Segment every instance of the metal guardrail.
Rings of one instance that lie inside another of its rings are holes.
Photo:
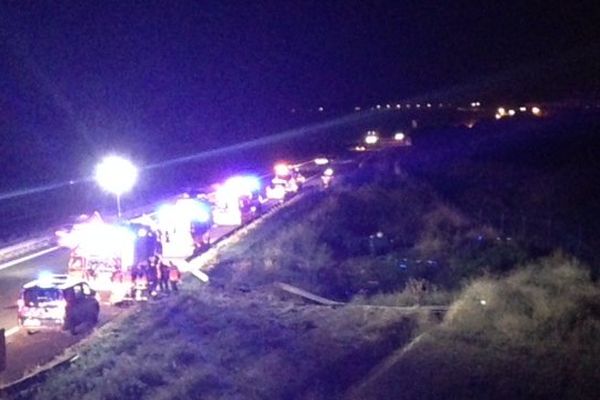
[[[7,262],[15,259],[29,254],[36,251],[48,248],[54,245],[54,236],[44,236],[36,239],[32,239],[9,246],[0,249],[0,263]]]
[[[79,358],[79,354],[68,352],[45,365],[30,373],[16,381],[0,387],[0,397],[16,393],[31,385],[44,379],[44,378],[49,372],[61,367],[66,367]]]

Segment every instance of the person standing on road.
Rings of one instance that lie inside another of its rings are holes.
[[[147,273],[148,287],[148,292],[150,296],[156,296],[156,288],[158,283],[157,264],[157,260],[153,255],[148,261]]]
[[[134,299],[136,298],[137,284],[138,280],[141,276],[141,270],[139,264],[134,264],[136,265],[133,265],[130,272],[131,274],[131,298]]]
[[[166,264],[164,260],[160,259],[159,262],[159,268],[160,276],[159,278],[160,290],[166,293],[170,292],[169,291],[169,283],[170,269],[169,265]]]
[[[169,264],[169,279],[171,286],[171,290],[177,293],[178,289],[178,284],[180,280],[181,276],[181,273],[179,269],[174,263],[170,261]]]

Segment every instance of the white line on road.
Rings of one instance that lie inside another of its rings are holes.
[[[8,337],[12,335],[17,333],[20,329],[20,327],[19,326],[15,326],[9,329],[5,330],[5,337]]]
[[[0,264],[0,270],[2,270],[24,262],[58,250],[61,246],[56,246],[44,250],[10,261],[3,264]]]

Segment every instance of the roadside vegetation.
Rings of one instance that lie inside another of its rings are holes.
[[[493,228],[475,223],[456,209],[439,199],[431,188],[407,176],[393,161],[378,156],[377,160],[365,160],[358,170],[348,175],[330,191],[310,193],[305,199],[282,210],[275,219],[268,220],[243,244],[222,252],[212,271],[213,278],[225,285],[255,286],[282,281],[336,300],[391,305],[448,304],[465,281],[484,274],[502,274],[527,259],[527,251],[515,241],[499,237]]]
[[[501,237],[517,240],[526,247],[530,257],[538,257],[550,254],[554,249],[561,248],[589,264],[595,280],[600,274],[600,258],[597,249],[600,245],[600,187],[597,183],[600,169],[600,161],[593,150],[600,146],[600,120],[595,112],[564,113],[539,120],[530,120],[525,117],[490,123],[483,121],[470,128],[438,128],[423,132],[415,138],[415,146],[396,159],[409,174],[432,186],[438,195],[480,225],[493,226]]]
[[[589,269],[573,259],[558,253],[552,256],[526,265],[501,279],[486,277],[476,280],[468,285],[451,307],[443,323],[420,337],[404,351],[400,350],[390,356],[378,374],[367,377],[348,394],[348,398],[362,399],[401,398],[414,399],[469,398],[502,399],[597,399],[600,394],[600,381],[596,378],[600,366],[600,287],[591,281]]]
[[[95,336],[77,346],[79,358],[67,367],[50,372],[44,381],[13,395],[13,399],[183,399],[324,399],[339,398],[352,383],[358,380],[394,349],[410,341],[418,325],[418,316],[389,309],[374,310],[361,308],[334,309],[327,307],[297,304],[279,298],[277,293],[267,290],[256,290],[251,292],[225,291],[189,281],[180,295],[145,305],[125,318],[100,328]]]

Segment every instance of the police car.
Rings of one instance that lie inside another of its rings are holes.
[[[96,294],[85,281],[64,275],[52,275],[42,276],[36,280],[27,283],[22,287],[18,301],[18,322],[20,327],[30,333],[45,330],[70,330],[74,335],[77,327],[83,323],[88,322],[93,324],[97,323],[100,309]]]

